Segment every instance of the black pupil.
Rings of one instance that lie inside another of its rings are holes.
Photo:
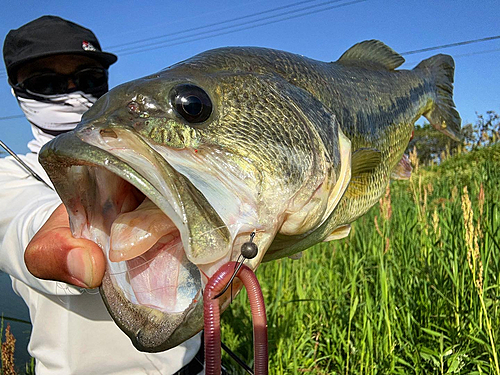
[[[186,112],[192,116],[196,116],[200,114],[203,108],[203,104],[199,98],[195,96],[192,95],[182,100],[183,104],[183,108]]]
[[[212,103],[207,93],[199,87],[191,84],[182,84],[173,88],[170,95],[172,104],[178,114],[188,122],[197,124],[206,121],[210,116],[212,112]]]

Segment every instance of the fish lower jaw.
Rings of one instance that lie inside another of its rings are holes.
[[[100,290],[104,301],[112,317],[120,328],[128,335],[139,350],[154,352],[169,349],[199,332],[203,326],[202,291],[205,284],[221,265],[238,258],[240,245],[247,241],[253,228],[240,227],[236,238],[227,237],[227,251],[210,252],[208,257],[191,259],[190,254],[198,255],[201,251],[194,251],[186,239],[193,240],[189,237],[187,224],[177,218],[163,213],[169,210],[159,205],[167,205],[155,190],[148,190],[127,176],[100,166],[82,163],[69,165],[55,177],[65,181],[68,188],[59,192],[68,210],[72,232],[75,237],[88,239],[98,244],[107,258],[107,267]],[[199,242],[206,243],[207,252],[214,247],[205,233]],[[236,280],[233,289],[234,295],[240,289]],[[230,299],[224,296],[224,309]],[[173,202],[167,202],[173,208]]]

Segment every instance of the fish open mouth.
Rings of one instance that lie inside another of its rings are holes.
[[[178,313],[185,311],[192,303],[201,287],[201,280],[200,273],[196,266],[187,259],[182,243],[179,231],[168,217],[164,216],[161,224],[168,230],[166,234],[156,236],[149,231],[147,235],[153,237],[154,244],[143,253],[133,258],[126,260],[126,282],[122,289],[126,291],[125,286],[130,284],[131,292],[129,296],[125,293],[130,302],[153,308],[163,312]],[[113,228],[116,224],[112,224],[110,244],[112,249],[114,243]],[[120,232],[114,236],[123,236],[124,232]],[[138,211],[134,210],[128,213],[133,214]],[[151,202],[148,198],[144,201]],[[144,213],[139,213],[140,217]]]
[[[88,189],[95,189],[93,204],[80,199],[81,206],[69,204],[73,234],[89,239],[99,244],[108,258],[108,274],[113,282],[127,300],[132,303],[169,313],[183,313],[192,303],[201,288],[201,274],[197,267],[187,259],[179,230],[173,221],[156,205],[136,187],[114,174],[101,167],[73,166],[68,169],[67,178],[74,185],[80,184]]]
[[[210,276],[223,264],[231,260],[234,248],[238,248],[247,234],[242,234],[241,238],[230,234],[228,228],[199,191],[183,176],[175,171],[163,160],[155,172],[161,176],[155,180],[149,173],[148,168],[123,160],[107,151],[83,141],[73,133],[66,133],[47,145],[40,154],[40,160],[53,182],[69,213],[71,229],[74,236],[91,240],[100,246],[107,257],[108,264],[101,288],[101,293],[111,315],[115,321],[130,338],[139,350],[153,352],[169,349],[191,337],[202,329],[202,288]]]
[[[69,213],[72,232],[77,237],[87,238],[99,244],[108,259],[106,272],[101,289],[101,293],[112,316],[120,327],[127,333],[138,348],[147,351],[165,350],[164,344],[174,333],[177,328],[195,308],[202,295],[202,273],[196,265],[188,260],[179,229],[171,219],[148,197],[136,187],[119,176],[99,166],[73,165],[66,168],[65,176],[70,186],[77,187],[70,196],[62,194]]]

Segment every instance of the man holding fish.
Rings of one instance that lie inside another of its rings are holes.
[[[412,70],[397,69],[405,59],[380,41],[370,40],[353,45],[335,62],[323,62],[278,50],[250,47],[228,47],[207,51],[159,72],[115,87],[86,112],[77,128],[59,136],[42,147],[39,159],[68,211],[72,238],[61,206],[33,238],[26,253],[28,267],[36,276],[61,279],[80,286],[99,285],[108,311],[136,348],[147,353],[166,351],[196,335],[203,327],[203,290],[209,280],[227,263],[237,260],[250,234],[259,252],[244,264],[253,271],[261,262],[291,256],[317,243],[347,237],[351,223],[370,209],[384,193],[391,176],[406,178],[410,173],[404,154],[416,120],[423,115],[438,130],[456,139],[460,138],[460,117],[453,102],[454,60],[448,55],[436,55],[421,62]],[[77,263],[91,265],[95,273],[72,271]],[[76,312],[83,306],[85,294],[74,300]],[[88,332],[75,334],[97,338],[98,326]],[[221,311],[228,307],[231,297],[222,295]],[[39,220],[29,233],[34,235],[45,220]],[[96,354],[100,362],[107,362],[107,353]],[[67,272],[52,273],[54,263]],[[98,253],[100,248],[106,254],[106,267]],[[238,291],[242,284],[234,283],[233,290]],[[36,208],[45,203],[39,198]]]
[[[83,288],[94,288],[100,285],[106,264],[102,251],[93,241],[72,237],[67,213],[45,172],[38,162],[38,153],[43,145],[55,137],[74,128],[84,112],[88,110],[98,98],[108,91],[108,67],[118,59],[115,55],[103,52],[93,32],[79,25],[55,16],[44,16],[8,33],[4,43],[4,58],[12,91],[31,126],[34,139],[28,144],[31,154],[0,159],[0,269],[10,274],[14,291],[24,299],[29,308],[33,326],[28,351],[36,359],[36,374],[197,374],[203,367],[195,356],[200,346],[200,340],[198,336],[168,351],[160,353],[144,353],[137,350],[110,317],[98,292],[86,292]]]

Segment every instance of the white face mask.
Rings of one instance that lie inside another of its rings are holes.
[[[95,102],[98,98],[80,91],[76,91],[68,94],[48,95],[39,95],[44,101],[25,98],[15,95],[22,110],[28,120],[39,128],[51,131],[67,131],[73,129],[80,121],[82,116]]]

